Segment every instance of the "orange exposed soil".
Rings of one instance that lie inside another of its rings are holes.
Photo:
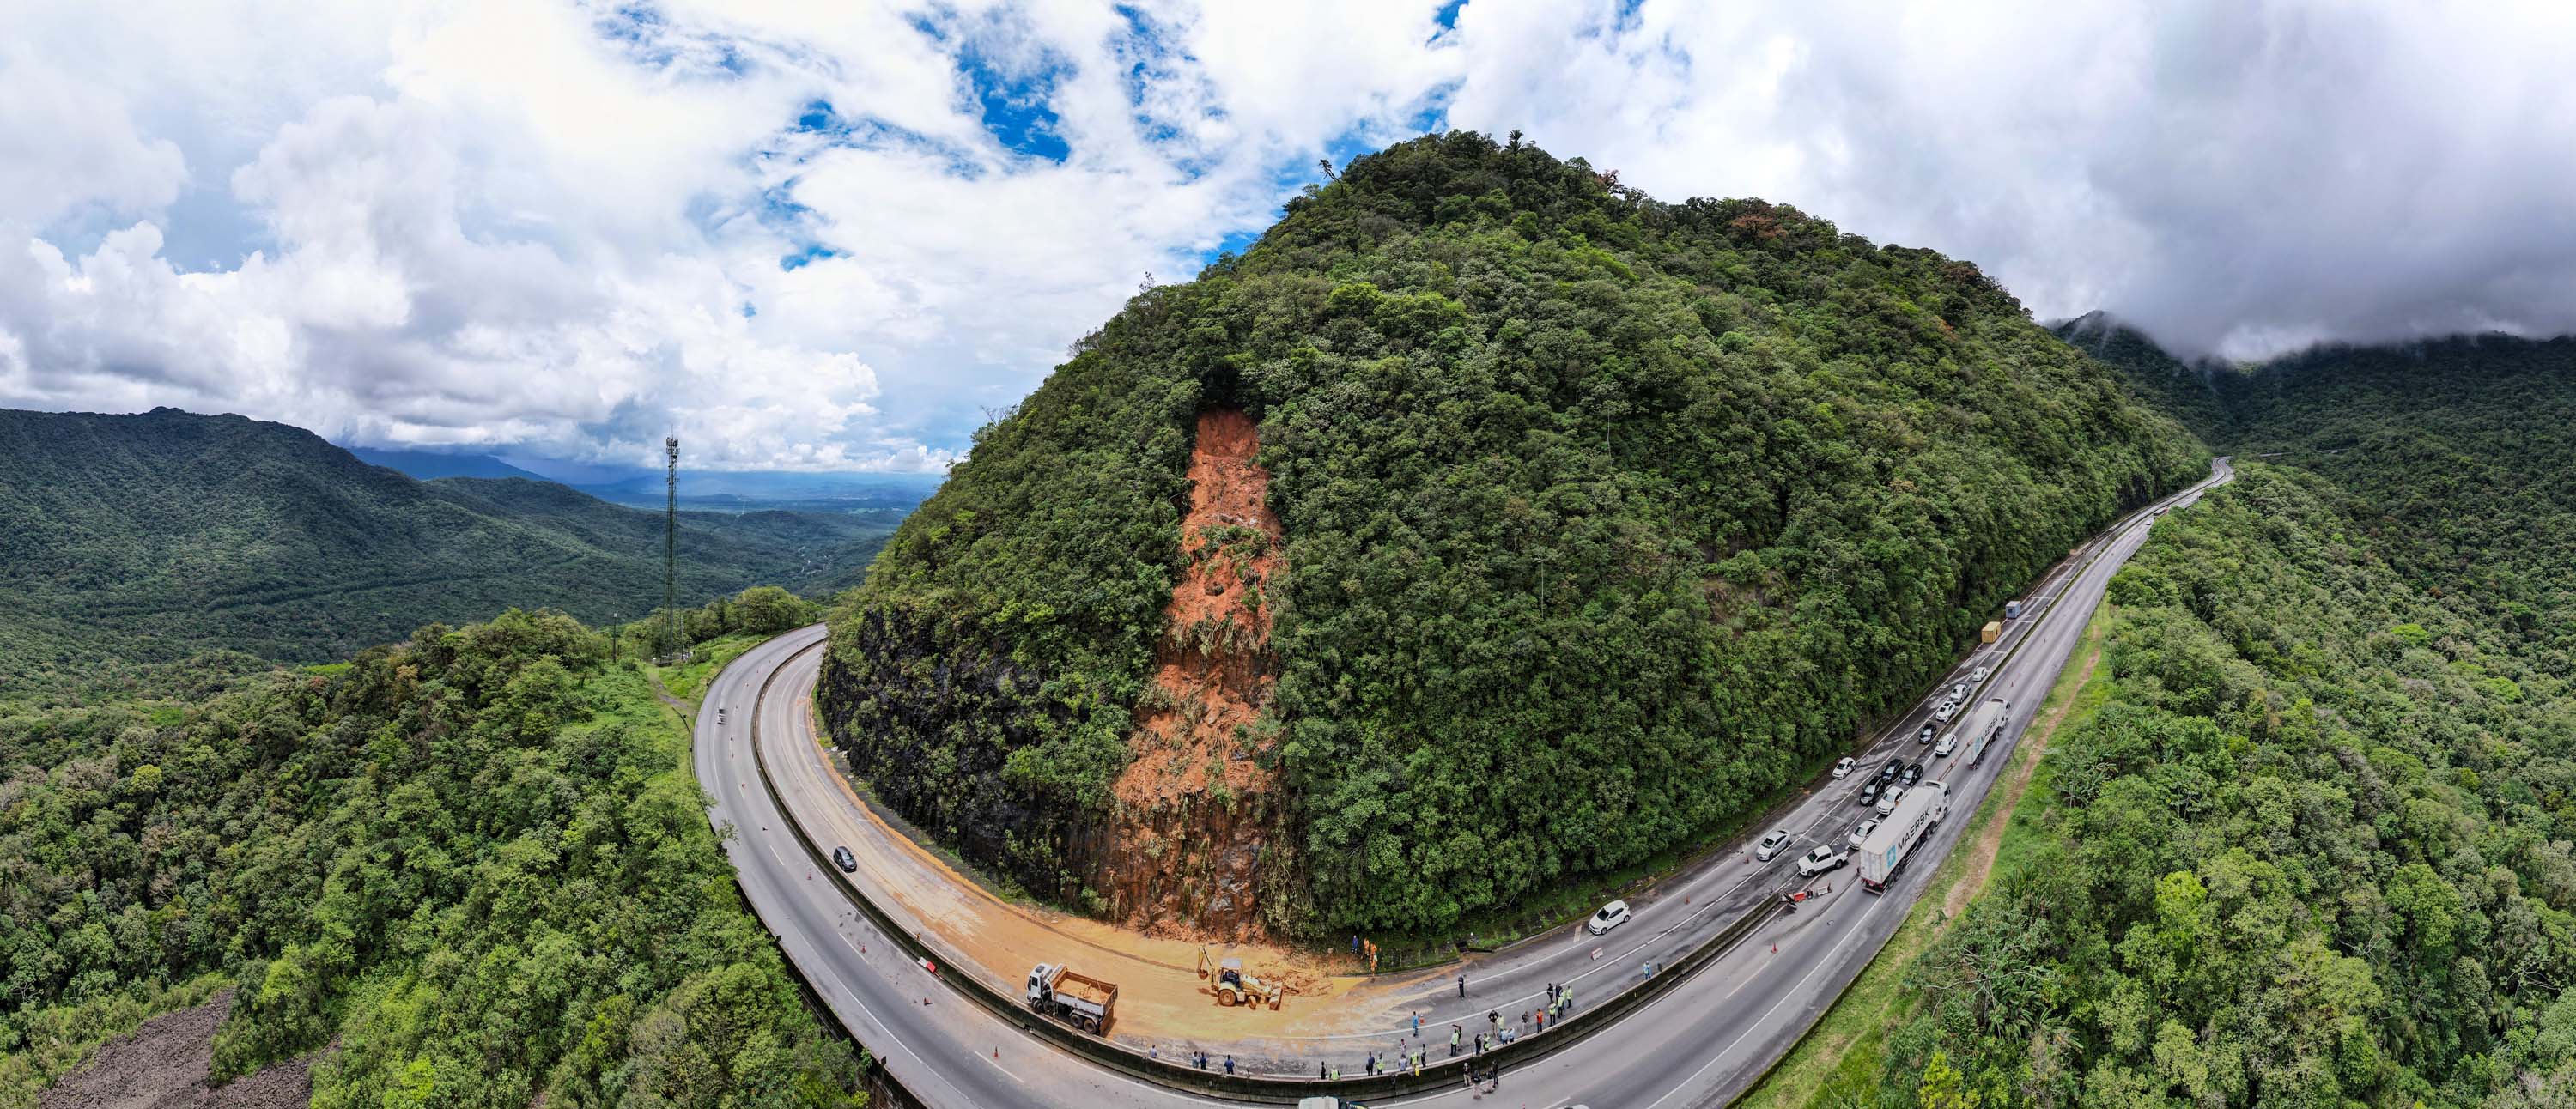
[[[1249,974],[1288,987],[1283,1009],[1222,1007],[1211,984],[1194,970],[1203,948],[1189,940],[1144,935],[1108,922],[1000,899],[888,823],[829,765],[830,751],[810,738],[821,733],[808,697],[803,703],[810,754],[773,763],[793,796],[802,798],[793,780],[818,773],[848,804],[809,811],[807,818],[821,835],[852,846],[861,869],[845,877],[878,898],[899,903],[971,969],[1004,993],[1016,993],[1030,964],[1057,961],[1119,986],[1112,1037],[1142,1043],[1334,1035],[1391,1025],[1398,1015],[1392,999],[1419,989],[1423,975],[1371,979],[1333,976],[1350,968],[1335,957],[1258,944],[1219,944],[1205,949],[1210,959],[1241,958]]]
[[[1153,678],[1137,710],[1137,726],[1127,739],[1132,759],[1113,787],[1112,846],[1099,879],[1115,917],[1151,935],[1236,941],[1262,939],[1261,875],[1285,870],[1278,774],[1257,762],[1277,741],[1260,726],[1273,678],[1267,587],[1284,569],[1279,522],[1266,503],[1268,473],[1255,463],[1257,428],[1241,410],[1215,410],[1200,415],[1191,464],[1192,501],[1181,528],[1187,567],[1174,589]]]

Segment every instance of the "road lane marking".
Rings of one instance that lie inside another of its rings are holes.
[[[1876,908],[1886,903],[1884,899],[1878,899],[1855,920],[1855,927],[1821,960],[1777,1003],[1749,1028],[1671,1091],[1649,1104],[1648,1109],[1655,1109],[1674,1096],[1696,1084],[1702,1075],[1722,1061],[1755,1032],[1763,1031],[1780,1008],[1801,997],[1814,977],[1833,966],[1845,946],[1866,932],[1858,926],[1876,912]]]

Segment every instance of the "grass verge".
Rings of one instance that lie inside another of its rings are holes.
[[[1956,850],[1943,862],[1901,926],[1836,1003],[1756,1085],[1734,1104],[1742,1109],[1818,1109],[1830,1105],[1875,1103],[1884,1038],[1913,1014],[1915,999],[1900,990],[1907,969],[1995,874],[2020,865],[2045,837],[2045,812],[2054,805],[2053,768],[2043,755],[2051,739],[2063,729],[2083,725],[2108,699],[2114,683],[2095,665],[2114,615],[2107,601],[2095,610],[2067,665],[2033,719],[2031,733],[2017,746],[1998,784],[1975,813]]]
[[[695,645],[693,656],[689,662],[676,666],[646,666],[670,694],[695,706],[701,701],[707,684],[729,663],[751,648],[768,640],[771,636],[746,634],[725,636]]]

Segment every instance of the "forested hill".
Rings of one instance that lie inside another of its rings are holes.
[[[471,621],[514,606],[551,606],[591,620],[641,616],[660,603],[662,521],[551,483],[463,478],[424,482],[367,463],[307,432],[279,424],[158,409],[138,416],[0,411],[0,589],[0,699],[114,690],[196,659],[203,669],[230,673],[258,659],[314,663],[398,638],[425,620]],[[683,514],[679,587],[686,605],[762,582],[805,588],[843,583],[872,558],[884,525],[849,516],[756,512],[742,515]]]
[[[2381,555],[2440,595],[2521,624],[2576,615],[2576,473],[2576,339],[2458,338],[2382,347],[2327,347],[2249,367],[2189,367],[2132,330],[2116,328],[2068,337],[2122,370],[2144,391],[2188,398],[2189,417],[2213,446],[2249,459],[2266,458],[2314,472],[2352,493]],[[2558,650],[2576,652],[2575,638]]]
[[[2253,367],[2190,374],[2218,402],[2217,445],[2238,455],[2240,480],[2164,521],[2108,592],[2114,607],[2100,685],[2053,744],[2015,821],[1991,889],[1906,975],[1916,998],[1888,1027],[1881,1067],[1847,1071],[1810,1104],[1958,1104],[1961,1093],[1991,1104],[2338,1104],[2514,1107],[2576,1104],[2576,856],[2576,436],[2576,341],[2482,337],[2363,349],[2333,347]],[[2105,350],[2152,390],[2180,381],[2176,360],[2132,335]]]
[[[1012,414],[984,429],[945,487],[905,523],[835,626],[823,712],[882,794],[921,824],[1043,893],[1117,912],[1123,892],[1097,886],[1130,853],[1203,888],[1240,859],[1259,859],[1258,883],[1200,903],[1255,901],[1273,931],[1447,927],[1582,874],[1611,870],[1723,827],[1934,680],[2004,601],[2117,512],[2205,473],[2206,453],[2181,426],[2130,398],[2117,378],[2049,334],[1975,266],[1920,249],[1874,245],[1788,207],[1752,200],[1658,202],[1523,143],[1452,132],[1355,160],[1242,254],[1138,295]],[[1194,441],[1202,414],[1235,410],[1256,420],[1267,511],[1198,523],[1189,470],[1226,462]],[[1213,750],[1143,722],[1204,708],[1172,680],[1206,668],[1242,672],[1259,710]],[[1173,801],[1186,818],[1127,839],[1137,788],[1162,775],[1216,783]],[[1235,568],[1204,579],[1210,595],[1246,584],[1240,611],[1214,617],[1174,587],[1219,558]],[[1236,789],[1246,779],[1277,791],[1254,805]]]
[[[465,628],[431,624],[319,674],[272,670],[199,704],[129,702],[0,715],[0,1106],[35,1106],[35,1090],[79,1059],[76,1049],[130,1028],[196,982],[238,986],[212,1055],[219,1081],[330,1044],[313,1073],[314,1106],[743,1106],[852,1109],[860,1064],[803,1003],[775,943],[744,904],[687,765],[686,720],[656,700],[663,684],[630,656],[612,663],[607,639],[562,615],[511,612]]]

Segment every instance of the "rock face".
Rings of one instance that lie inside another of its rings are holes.
[[[1273,833],[1283,813],[1276,760],[1277,729],[1261,719],[1275,678],[1276,658],[1268,648],[1273,600],[1267,590],[1285,568],[1280,523],[1266,502],[1269,475],[1254,460],[1258,431],[1243,411],[1222,408],[1199,415],[1190,470],[1191,506],[1181,525],[1186,569],[1174,587],[1150,685],[1136,707],[1137,726],[1127,739],[1131,760],[1115,782],[1111,836],[1100,879],[1115,917],[1150,933],[1243,939],[1260,937],[1259,871],[1286,869],[1286,841]]]
[[[1045,730],[1063,725],[1062,715],[1028,709],[1039,700],[1043,683],[1037,673],[1015,662],[996,644],[957,641],[953,628],[934,615],[914,609],[891,607],[867,613],[856,628],[866,663],[846,666],[837,656],[824,667],[818,701],[827,731],[838,738],[879,798],[913,823],[977,862],[999,865],[1012,879],[1043,898],[1082,901],[1100,828],[1090,814],[1071,807],[1039,803],[1004,779],[1010,751],[1036,744]],[[897,772],[870,772],[871,768],[903,768]]]

